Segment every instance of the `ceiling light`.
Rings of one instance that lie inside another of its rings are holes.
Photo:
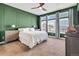
[[[42,9],[42,7],[39,7],[39,9]]]

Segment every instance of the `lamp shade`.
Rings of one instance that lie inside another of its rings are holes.
[[[14,28],[17,26],[13,25],[11,26]]]

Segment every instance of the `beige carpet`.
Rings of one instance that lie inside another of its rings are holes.
[[[25,45],[24,45],[18,41],[12,42],[4,45],[0,45],[0,55],[4,56],[8,55],[9,56],[64,56],[65,54],[65,42],[66,41],[57,39],[49,38],[48,41],[46,41],[42,43],[41,44],[36,46],[32,49],[30,49]]]

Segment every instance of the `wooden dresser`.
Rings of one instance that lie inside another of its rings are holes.
[[[5,32],[5,42],[8,42],[13,41],[18,39],[19,35],[19,31],[17,30],[8,30],[6,31]]]

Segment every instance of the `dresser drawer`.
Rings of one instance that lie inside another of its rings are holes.
[[[19,31],[17,30],[11,30],[13,31],[9,30],[11,31],[5,31],[5,41],[7,42],[15,40],[17,40],[19,36]]]

